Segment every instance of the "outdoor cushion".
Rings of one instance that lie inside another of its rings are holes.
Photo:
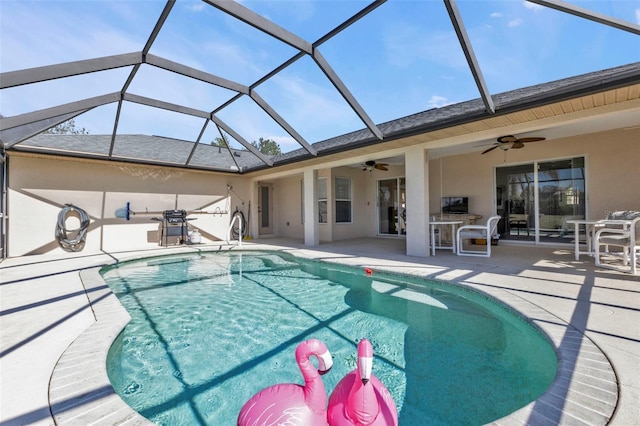
[[[606,220],[632,220],[636,218],[640,217],[640,211],[629,210],[631,211],[606,211]]]
[[[624,246],[629,245],[630,240],[629,235],[619,234],[602,234],[599,239],[600,244],[609,245]]]

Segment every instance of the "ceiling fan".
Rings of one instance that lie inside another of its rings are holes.
[[[485,150],[481,154],[487,153],[497,148],[499,148],[504,151],[511,149],[519,149],[524,147],[524,143],[534,142],[538,141],[542,141],[547,138],[541,137],[531,137],[517,138],[512,135],[498,137],[496,141],[491,148]]]
[[[377,163],[372,160],[370,160],[366,162],[361,164],[362,170],[365,171],[372,171],[376,169],[383,171],[388,171],[388,167],[387,169],[388,164],[382,163]]]

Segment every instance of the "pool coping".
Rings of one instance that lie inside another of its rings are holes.
[[[470,288],[498,301],[520,315],[543,333],[554,347],[558,360],[558,369],[552,384],[539,398],[516,411],[490,423],[494,425],[569,424],[607,424],[615,412],[619,393],[617,376],[609,360],[600,348],[589,338],[566,322],[539,306],[505,289],[485,287],[465,282],[439,280],[446,283]],[[130,316],[99,274],[101,268],[118,263],[178,253],[148,254],[128,255],[98,267],[81,270],[80,277],[96,321],[73,341],[58,360],[50,378],[49,395],[51,412],[56,424],[112,424],[152,425],[153,423],[135,411],[120,398],[111,385],[106,370],[108,352],[113,342],[130,320]],[[268,246],[230,246],[225,250],[244,251],[267,251],[286,252],[300,258],[341,265],[367,267],[360,263],[354,264],[354,258],[317,259],[312,250],[272,248]],[[419,270],[399,272],[391,266],[376,265],[374,270],[413,277],[426,278],[424,272]],[[215,252],[221,249],[212,247],[179,251],[180,255]]]

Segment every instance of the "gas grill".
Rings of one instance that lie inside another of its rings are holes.
[[[187,214],[186,210],[164,210],[161,222],[159,226],[160,244],[162,246],[181,244],[186,244],[188,239]]]

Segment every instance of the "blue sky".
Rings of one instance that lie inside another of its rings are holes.
[[[391,0],[319,47],[321,53],[376,124],[421,111],[480,97],[445,9],[442,0]],[[640,36],[520,0],[460,0],[456,1],[490,92],[494,94],[602,69],[640,61]],[[166,2],[154,0],[103,0],[57,1],[0,0],[0,71],[4,72],[142,50]],[[294,55],[297,51],[200,1],[178,0],[150,53],[248,86]],[[305,57],[255,89],[281,115],[310,143],[365,127],[310,57]],[[0,94],[0,112],[6,117],[121,90],[131,68],[124,68],[4,90]],[[244,1],[240,3],[307,41],[314,42],[370,2],[353,0],[271,1]],[[131,93],[208,111],[230,99],[235,93],[145,65],[129,88]],[[195,141],[202,127],[203,120],[125,102],[118,132],[153,134]],[[217,114],[250,142],[261,137],[277,140],[285,152],[299,146],[247,97]],[[640,26],[640,0],[573,0],[569,3]],[[116,104],[109,104],[76,118],[76,123],[94,134],[112,133]],[[203,139],[208,141],[219,135],[210,125]]]

